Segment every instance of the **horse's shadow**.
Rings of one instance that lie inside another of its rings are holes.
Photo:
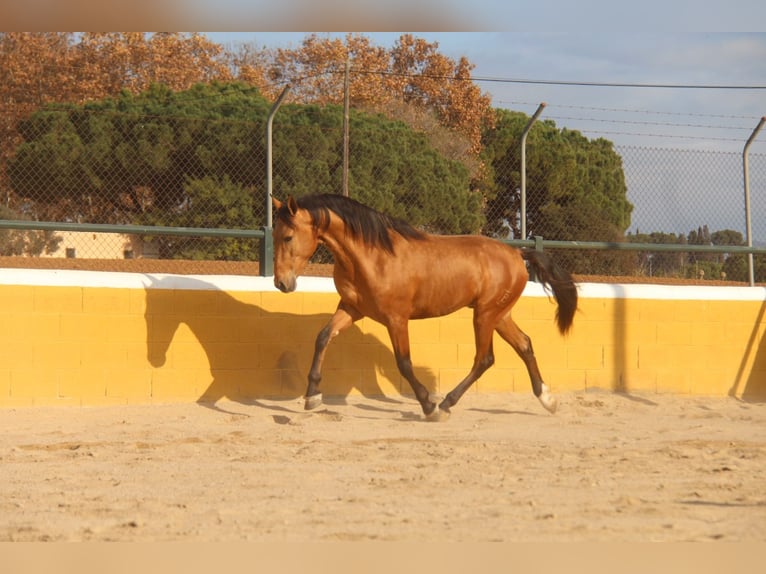
[[[759,335],[766,316],[766,302],[761,304],[760,309],[750,333],[749,339],[734,383],[729,392],[729,396],[736,396],[741,386],[741,400],[748,402],[766,402],[766,337]],[[748,365],[748,358],[753,356],[752,363]]]
[[[295,321],[295,315],[281,312],[270,312],[257,305],[241,301],[212,284],[197,278],[183,277],[184,288],[206,292],[202,297],[181,296],[175,288],[178,277],[147,277],[145,321],[147,330],[147,358],[152,367],[160,369],[166,366],[169,351],[180,325],[186,325],[204,351],[212,378],[207,386],[196,384],[199,404],[222,410],[217,403],[223,399],[249,405],[257,405],[276,410],[295,410],[258,401],[265,398],[292,400],[300,398],[305,391],[316,335],[331,318],[331,313],[301,315],[302,344],[295,345],[283,327]],[[328,363],[334,355],[337,363],[350,364],[351,377],[332,377],[332,392],[325,395],[334,402],[344,402],[347,395],[357,392],[365,397],[388,405],[373,407],[387,409],[404,401],[386,395],[378,383],[378,376],[384,376],[406,395],[410,389],[404,387],[391,350],[373,335],[363,332],[354,324],[334,341],[328,351]],[[436,378],[429,369],[420,368],[417,373],[430,391],[436,388]],[[366,350],[362,353],[356,352],[361,346]],[[325,382],[330,377],[325,369]],[[258,348],[265,345],[269,351]]]

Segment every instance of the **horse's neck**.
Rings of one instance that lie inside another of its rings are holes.
[[[362,241],[352,238],[346,231],[344,224],[339,221],[335,221],[319,236],[321,240],[333,255],[336,268],[340,268],[348,277],[358,278],[358,274],[370,269],[380,263],[380,259],[389,255],[382,249],[369,249]]]
[[[320,238],[327,249],[332,253],[335,265],[350,271],[358,267],[359,262],[357,250],[353,249],[350,245],[350,240],[343,240],[328,234]]]

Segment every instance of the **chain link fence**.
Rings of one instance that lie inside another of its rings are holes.
[[[265,122],[174,117],[158,123],[155,117],[116,114],[97,116],[57,131],[50,126],[62,118],[53,113],[22,125],[21,134],[28,144],[0,167],[0,219],[24,219],[69,223],[157,225],[196,228],[261,229],[266,225],[266,161]],[[745,211],[742,154],[696,150],[616,146],[632,211],[623,228],[625,241],[680,245],[745,245]],[[135,234],[0,229],[0,255],[54,260],[73,259],[104,260],[165,259],[178,261],[177,270],[194,272],[194,260],[257,262],[259,240],[251,237],[155,236]],[[278,121],[274,128],[273,190],[278,195],[342,191],[342,125],[328,125],[328,118],[315,108],[303,123],[291,124],[281,135]],[[561,255],[574,272],[623,274],[741,280],[744,255],[602,251],[589,253],[567,250]],[[376,188],[391,197],[380,204],[405,214],[425,191],[416,178],[403,173],[415,166],[371,162],[364,131],[351,130],[349,195],[356,198],[355,187]],[[766,155],[750,153],[751,216],[754,246],[766,246]],[[555,239],[583,241],[582,219],[587,222],[587,214],[578,214],[577,232],[568,237],[566,224]],[[386,146],[411,145],[412,139],[397,141],[405,132],[386,134]],[[766,263],[757,254],[757,281],[766,281]],[[513,180],[518,174],[496,172],[494,180]],[[543,172],[527,171],[527,180],[546,177]],[[330,262],[329,253],[319,253],[314,262]],[[389,189],[393,184],[403,186],[395,196]],[[604,240],[594,228],[591,240]],[[530,235],[546,234],[530,226]],[[526,201],[534,205],[538,198],[531,194]],[[87,140],[98,137],[97,146]]]
[[[616,150],[623,160],[629,200],[634,205],[629,232],[638,233],[664,232],[687,235],[701,227],[707,226],[711,232],[728,229],[745,233],[745,207],[743,173],[743,155],[739,153],[676,149],[664,149],[618,146]],[[766,244],[766,156],[753,154],[750,159],[750,168],[753,235],[756,241]]]
[[[637,241],[685,245],[746,245],[746,214],[742,153],[686,149],[660,149],[619,146],[617,151],[623,159],[628,197],[633,206],[628,238]],[[660,275],[691,277],[702,279],[732,279],[741,281],[745,279],[746,256],[720,253],[647,253],[638,253],[636,274],[653,276]],[[750,198],[750,217],[753,246],[766,247],[766,155],[750,153],[749,158]],[[760,282],[766,281],[766,261],[763,256],[755,255],[756,279]]]

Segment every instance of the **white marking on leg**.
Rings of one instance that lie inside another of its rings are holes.
[[[542,392],[538,398],[544,408],[552,414],[556,412],[558,404],[558,400],[554,395],[550,393],[548,386],[544,383],[542,383]]]

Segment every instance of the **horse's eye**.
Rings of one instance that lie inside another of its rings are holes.
[[[293,236],[287,236],[282,240],[286,243],[288,243],[293,240]]]

